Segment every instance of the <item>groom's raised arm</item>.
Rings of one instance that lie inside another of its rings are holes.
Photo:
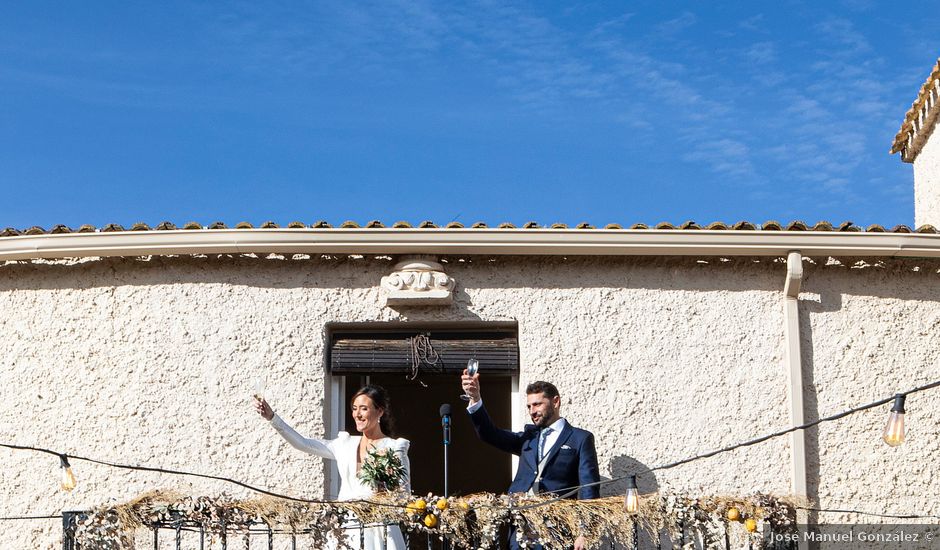
[[[483,405],[480,388],[479,373],[470,376],[465,369],[461,378],[463,391],[469,397],[470,403],[467,409],[472,423],[479,438],[483,441],[501,450],[515,454],[520,456],[524,440],[522,434],[498,428],[493,424],[492,420]]]
[[[471,406],[468,410],[471,421],[478,436],[481,440],[499,449],[513,454],[520,455],[524,441],[522,434],[499,428],[494,425],[481,400],[475,406]]]

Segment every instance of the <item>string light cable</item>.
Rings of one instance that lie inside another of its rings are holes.
[[[583,488],[604,485],[621,481],[635,476],[673,468],[698,460],[710,458],[723,453],[761,443],[771,439],[809,428],[883,405],[912,394],[940,387],[940,380],[867,404],[858,406],[823,418],[715,450],[618,477],[561,489],[558,495],[550,499],[522,506],[509,505],[509,510],[526,510],[548,505],[577,494]],[[0,443],[0,447],[18,450],[44,453],[59,457],[63,470],[70,471],[68,459],[97,464],[114,468],[195,477],[230,483],[260,494],[291,501],[312,504],[331,504],[335,501],[319,499],[308,499],[280,494],[228,477],[157,467],[115,463],[97,459],[64,453],[46,448]],[[364,499],[357,499],[350,502],[397,508],[406,508],[406,506]],[[49,519],[62,516],[13,516],[0,518],[0,520],[15,519]],[[871,515],[877,514],[853,510],[834,510],[819,509],[815,511],[830,511]],[[935,516],[906,515],[899,519],[939,517]],[[895,517],[887,515],[882,517]]]
[[[319,499],[308,499],[281,494],[257,487],[241,481],[228,477],[156,467],[114,463],[97,459],[70,454],[63,453],[49,449],[37,447],[0,443],[0,447],[12,449],[44,453],[57,456],[67,465],[69,459],[97,464],[120,469],[151,472],[174,475],[189,476],[225,482],[233,484],[258,493],[277,498],[309,504],[330,504],[335,501]],[[403,506],[363,499],[344,501],[399,508],[405,508]]]
[[[636,476],[673,468],[699,460],[713,457],[719,454],[754,445],[801,430],[807,429],[823,423],[838,420],[850,415],[884,405],[893,402],[897,403],[900,397],[901,404],[908,395],[940,387],[939,380],[866,404],[862,405],[819,419],[752,439],[672,462],[640,470],[634,473],[595,482],[560,489],[558,496],[545,501],[522,506],[516,509],[525,510],[546,505],[576,495],[582,488],[605,485],[629,479],[632,474]]]

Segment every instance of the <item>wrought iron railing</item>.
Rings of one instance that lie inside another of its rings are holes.
[[[230,526],[220,523],[217,529],[208,530],[201,523],[180,518],[152,522],[143,528],[147,532],[143,537],[149,546],[140,546],[141,532],[136,533],[134,549],[141,550],[148,547],[153,550],[172,549],[178,550],[191,549],[207,550],[214,547],[223,550],[271,550],[309,548],[308,544],[300,546],[297,541],[312,534],[312,529],[287,530],[273,527],[261,521],[256,521]],[[88,514],[74,511],[63,513],[63,550],[95,550],[79,544],[76,535],[78,524]],[[399,525],[394,523],[356,524],[340,527],[356,549],[355,540],[359,540],[358,549],[365,549],[366,529],[381,528],[386,542],[385,547],[392,546],[388,543],[390,527]],[[427,549],[432,547],[431,537],[427,536]],[[409,534],[403,533],[408,547]]]
[[[226,550],[295,550],[310,546],[298,543],[313,533],[311,529],[286,530],[272,527],[260,521],[227,526],[223,522],[211,531],[198,522],[179,518],[152,522],[143,529],[147,534],[137,532],[135,550],[191,549],[208,550],[212,548]],[[688,543],[694,548],[728,550],[733,548],[726,534],[723,540],[704,542],[696,539],[696,530],[681,524],[676,526],[681,538],[677,541],[665,541],[662,533],[653,533],[638,529],[635,523],[631,539],[626,541],[605,541],[604,547],[614,550],[619,549],[642,550],[650,549],[669,550],[676,548],[685,548]],[[86,512],[63,512],[63,550],[96,550],[79,545],[76,536],[77,523],[86,516]],[[360,550],[366,548],[366,529],[379,528],[384,529],[385,541],[389,541],[389,529],[398,523],[351,524],[341,528],[347,537],[352,539],[353,549],[357,538]],[[442,548],[441,540],[429,534],[421,535],[403,531],[407,548]],[[784,550],[796,550],[796,542],[775,542],[772,533],[765,532],[760,544],[748,543],[747,549]]]

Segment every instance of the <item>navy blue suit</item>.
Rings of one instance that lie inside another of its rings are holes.
[[[533,486],[538,475],[538,449],[539,429],[534,425],[525,425],[523,432],[514,432],[496,427],[483,406],[469,416],[480,439],[496,448],[520,456],[519,466],[515,477],[509,488],[508,493],[528,492],[531,487],[537,493],[556,493],[569,492],[570,488],[599,481],[599,471],[593,433],[573,426],[567,423],[546,458],[538,488]],[[590,499],[599,498],[599,485],[581,488],[577,494],[567,498]],[[510,548],[518,548],[515,536],[510,536]]]

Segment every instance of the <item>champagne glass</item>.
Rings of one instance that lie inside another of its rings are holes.
[[[266,387],[266,382],[264,377],[261,377],[256,380],[252,393],[252,395],[256,400],[261,401],[265,399]]]
[[[467,364],[466,370],[468,375],[472,377],[478,373],[479,367],[479,361],[475,358],[470,358]],[[460,395],[460,398],[465,401],[469,401],[471,400],[470,396],[466,394]]]

